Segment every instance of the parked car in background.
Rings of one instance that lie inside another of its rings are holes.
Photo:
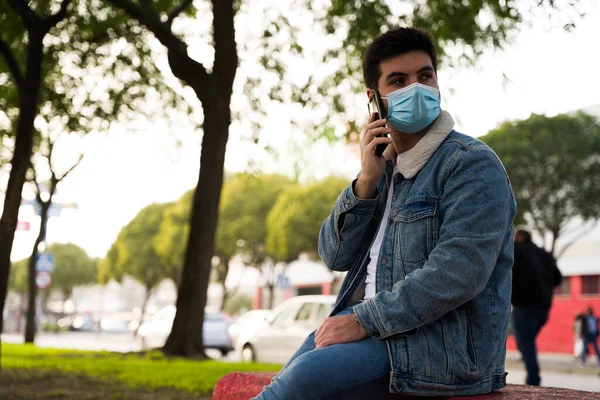
[[[171,331],[176,311],[176,306],[167,306],[157,311],[152,317],[150,321],[142,324],[137,332],[142,344],[143,349],[149,348],[162,347],[165,343]],[[232,341],[228,331],[229,323],[225,317],[219,313],[204,310],[203,339],[205,348],[211,348],[219,350],[224,357],[233,349]]]
[[[139,324],[138,321],[132,320],[126,320],[118,318],[113,318],[107,317],[100,320],[100,331],[108,333],[131,333],[135,331]]]
[[[90,315],[77,315],[73,317],[71,316],[62,318],[57,321],[58,327],[67,327],[69,331],[92,332],[97,332],[99,329],[99,323]]]
[[[259,309],[248,311],[240,316],[238,318],[234,323],[229,326],[229,332],[236,351],[241,351],[242,347],[256,330],[266,325],[267,324],[267,320],[271,313],[271,310]]]
[[[271,312],[264,325],[253,332],[241,346],[241,360],[247,362],[259,362],[284,364],[300,346],[308,334],[318,328],[323,321],[332,311],[336,296],[330,295],[307,295],[292,298],[285,301]]]

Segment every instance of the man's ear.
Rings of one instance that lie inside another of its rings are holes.
[[[371,99],[372,94],[373,96],[374,91],[372,89],[368,88],[367,87],[366,92],[368,99]]]

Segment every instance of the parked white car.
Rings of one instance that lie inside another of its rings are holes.
[[[168,306],[159,310],[152,316],[151,321],[143,323],[138,330],[138,335],[141,339],[143,349],[149,348],[162,347],[165,343],[171,331],[176,311],[176,306]],[[225,317],[218,313],[205,310],[203,328],[203,340],[205,348],[211,348],[219,350],[224,357],[233,349],[232,342],[228,330],[229,324]]]
[[[266,326],[268,318],[271,314],[271,310],[261,309],[254,309],[246,312],[237,318],[237,320],[229,326],[229,333],[235,348],[237,352],[241,351],[243,344],[245,344],[256,330]]]
[[[323,321],[332,311],[336,296],[330,295],[308,295],[291,298],[285,301],[271,312],[263,326],[255,330],[241,346],[241,359],[245,362],[258,362],[284,364],[295,352],[300,346],[308,334],[318,328]]]

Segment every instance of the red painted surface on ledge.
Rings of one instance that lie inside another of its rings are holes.
[[[595,393],[555,388],[548,388],[520,385],[509,385],[500,391],[478,396],[454,397],[426,397],[428,398],[400,395],[390,395],[388,399],[396,399],[409,400],[413,399],[442,400],[552,400],[600,400],[600,393]],[[241,373],[236,372],[228,374],[219,380],[213,392],[212,400],[248,400],[259,394],[263,387],[269,383],[275,373]]]
[[[226,375],[218,381],[213,391],[212,400],[248,400],[257,395],[261,392],[264,386],[269,384],[275,373],[242,373],[234,372]]]

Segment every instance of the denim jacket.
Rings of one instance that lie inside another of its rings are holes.
[[[323,223],[319,237],[319,255],[331,270],[348,272],[341,287],[332,315],[353,304],[358,321],[370,336],[386,340],[391,364],[390,392],[419,395],[471,395],[487,393],[506,385],[504,367],[511,294],[513,254],[513,223],[516,207],[513,192],[504,167],[493,151],[481,141],[454,131],[452,117],[444,111],[419,143],[404,157],[392,182],[393,164],[388,159],[384,173],[378,183],[376,198],[367,200],[358,199],[353,192],[354,181],[340,194],[329,217]],[[382,217],[390,184],[394,185],[392,205],[377,265],[376,280],[376,296],[363,301],[365,280],[370,248]]]

